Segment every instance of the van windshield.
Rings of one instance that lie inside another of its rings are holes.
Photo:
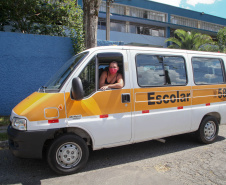
[[[43,86],[38,90],[43,92],[48,91],[58,91],[61,87],[65,81],[79,64],[85,57],[86,55],[87,57],[88,52],[85,52],[78,54],[74,56],[65,63],[51,79]]]

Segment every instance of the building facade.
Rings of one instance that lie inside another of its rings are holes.
[[[147,0],[116,0],[111,4],[110,13],[110,17],[111,21],[110,26],[110,41],[123,41],[127,45],[153,46],[154,47],[167,47],[167,43],[165,43],[165,40],[173,35],[174,30],[178,29],[182,29],[188,31],[194,30],[201,33],[210,35],[215,40],[218,30],[226,26],[226,19],[206,14],[203,12],[198,12],[163,4]],[[106,40],[106,1],[102,0],[99,13],[98,30],[98,34],[97,38],[100,40]],[[79,3],[83,3],[81,1]]]

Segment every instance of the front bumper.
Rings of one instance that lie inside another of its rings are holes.
[[[42,158],[42,153],[44,144],[46,140],[51,139],[54,137],[54,133],[59,129],[52,129],[37,131],[20,131],[15,129],[10,125],[7,130],[8,134],[9,142],[9,148],[13,154],[17,157],[26,158]]]

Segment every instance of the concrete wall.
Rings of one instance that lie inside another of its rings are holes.
[[[26,34],[6,32],[0,32],[0,116],[5,115],[10,115],[12,108],[16,105],[22,100],[32,93],[38,90],[41,86],[45,85],[50,78],[73,54],[73,50],[71,40],[70,38],[62,37],[58,37]],[[97,45],[110,45],[114,44],[119,45],[123,45],[123,42],[111,42],[99,40]]]

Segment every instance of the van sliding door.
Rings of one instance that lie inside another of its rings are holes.
[[[187,72],[187,66],[185,61],[186,57],[183,53],[174,55],[171,53],[152,53],[151,51],[145,52],[146,51],[136,52],[131,51],[131,55],[134,59],[133,79],[135,106],[133,127],[134,129],[134,141],[141,141],[163,137],[188,132],[191,126],[191,86],[188,85]]]

